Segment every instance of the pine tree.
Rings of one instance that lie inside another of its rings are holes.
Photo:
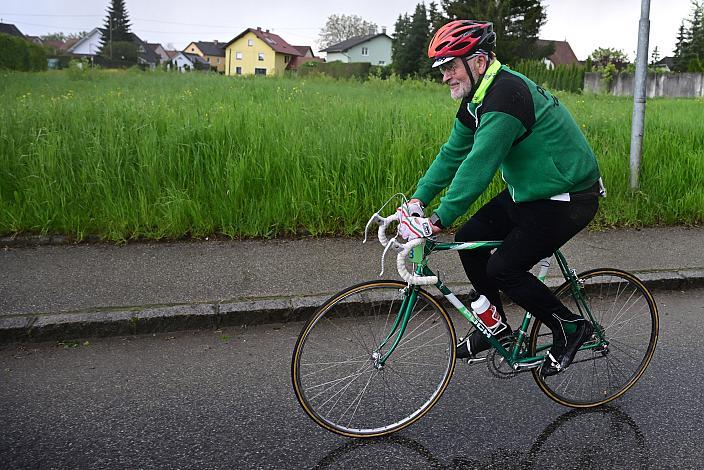
[[[101,55],[108,57],[115,55],[115,43],[122,43],[117,46],[122,50],[126,47],[126,44],[133,44],[133,37],[130,28],[130,23],[126,9],[124,0],[111,0],[111,4],[108,10],[104,25],[101,29],[102,34],[101,43]]]
[[[701,71],[702,65],[702,61],[704,61],[704,5],[698,1],[693,1],[693,9],[691,19],[686,20],[690,25],[686,28],[683,20],[679,30],[676,48],[674,52],[675,58],[675,70],[679,72],[685,72],[689,71],[696,72]]]
[[[541,27],[546,23],[546,14],[540,0],[442,0],[442,6],[450,19],[470,19],[491,21],[494,25],[494,30],[497,35],[497,44],[496,53],[500,60],[510,64],[515,63],[522,58],[542,59],[554,51],[550,46],[544,47],[535,47]]]
[[[408,46],[416,53],[412,55],[413,67],[417,76],[422,77],[430,76],[432,69],[432,64],[430,60],[427,56],[427,52],[429,43],[430,23],[427,10],[424,4],[420,3],[416,7],[413,17],[411,18],[410,31],[408,39]]]
[[[704,4],[700,4],[699,2],[694,2],[694,10],[691,21],[690,40],[688,47],[689,51],[688,72],[703,72],[702,67],[702,62],[704,62]]]
[[[683,21],[680,26],[676,46],[674,52],[674,61],[673,66],[675,71],[681,71],[687,67],[684,63],[684,51],[687,47],[685,26]]]
[[[657,45],[652,52],[651,55],[651,60],[650,65],[654,65],[661,60],[659,52]]]
[[[430,76],[432,72],[430,59],[426,56],[431,30],[427,8],[421,3],[417,5],[414,13],[410,18],[407,14],[400,16],[395,26],[395,36],[392,50],[393,70],[404,79],[410,76]]]
[[[395,73],[404,78],[412,72],[411,60],[409,56],[412,52],[408,47],[408,38],[410,26],[410,19],[408,14],[400,15],[394,27],[394,34],[392,46],[392,67]]]

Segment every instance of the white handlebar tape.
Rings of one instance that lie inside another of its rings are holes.
[[[397,254],[397,269],[400,275],[408,284],[415,285],[430,285],[438,283],[438,276],[420,276],[408,271],[405,265],[406,260],[410,250],[417,246],[421,245],[425,240],[421,238],[418,238],[400,246],[404,247],[401,252]]]
[[[397,220],[397,214],[393,214],[385,218],[379,217],[376,223],[379,223],[378,236],[380,242],[384,247],[390,242],[386,235],[386,230],[389,225],[393,222]]]

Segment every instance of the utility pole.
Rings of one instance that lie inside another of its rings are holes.
[[[646,95],[648,54],[649,32],[650,23],[649,18],[650,0],[641,0],[641,15],[639,23],[638,48],[636,60],[636,69],[634,91],[634,105],[633,110],[630,155],[630,189],[634,192],[639,189],[639,178],[641,162],[644,127]]]

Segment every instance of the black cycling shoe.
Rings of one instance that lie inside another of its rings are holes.
[[[491,345],[485,335],[480,330],[474,330],[456,346],[456,358],[459,359],[474,358],[479,353],[487,350],[491,348]],[[495,337],[499,340],[513,333],[509,325]]]
[[[554,344],[549,351],[539,373],[544,377],[555,375],[569,366],[572,362],[578,350],[592,335],[594,330],[590,322],[582,319],[577,326],[577,328],[572,334],[566,335],[566,344]]]

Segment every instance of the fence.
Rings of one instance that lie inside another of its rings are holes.
[[[657,97],[704,97],[704,74],[698,73],[678,73],[676,74],[648,74],[646,89],[646,97]],[[591,72],[585,74],[584,87],[585,92],[603,93],[607,92],[616,96],[633,96],[635,78],[634,74],[621,74],[615,75],[611,83],[607,83],[600,73]]]

